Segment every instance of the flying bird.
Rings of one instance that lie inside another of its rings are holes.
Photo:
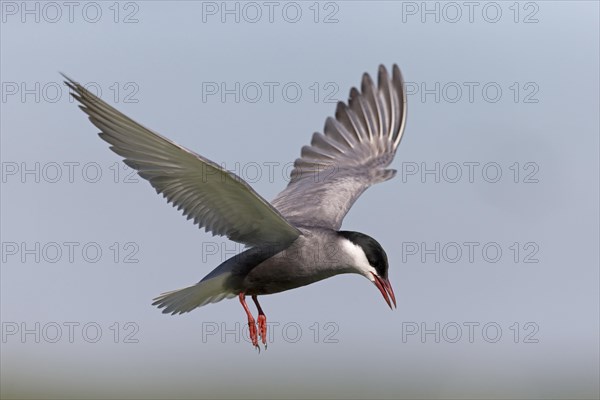
[[[307,285],[342,273],[353,273],[363,275],[378,288],[389,307],[396,306],[396,299],[388,277],[388,258],[382,246],[373,238],[363,233],[340,230],[343,219],[358,197],[371,185],[394,178],[396,171],[387,168],[393,159],[402,137],[406,120],[406,93],[400,69],[394,64],[391,76],[383,65],[379,67],[377,85],[366,72],[362,77],[361,90],[351,88],[348,103],[338,102],[335,115],[326,119],[323,133],[313,133],[311,144],[302,148],[300,158],[296,158],[289,185],[270,203],[253,190],[243,179],[206,158],[191,151],[139,124],[95,96],[78,83],[65,76],[67,86],[91,121],[100,131],[99,136],[110,145],[110,149],[123,158],[123,162],[132,168],[190,220],[214,235],[221,235],[248,247],[245,251],[225,261],[195,285],[161,294],[152,302],[165,313],[182,314],[201,306],[237,296],[247,315],[250,338],[254,347],[259,349],[259,340],[267,347],[266,317],[258,301],[258,296],[272,294]],[[251,296],[258,313],[256,321],[246,302],[246,296]]]

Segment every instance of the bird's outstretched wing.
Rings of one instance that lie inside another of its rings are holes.
[[[391,79],[384,65],[379,67],[378,82],[376,87],[369,74],[364,73],[360,92],[355,88],[351,89],[348,105],[339,101],[334,118],[330,117],[325,121],[324,134],[315,133],[312,138],[311,145],[302,147],[301,157],[296,160],[288,186],[271,202],[289,222],[298,225],[330,228],[336,230],[340,228],[344,217],[357,198],[371,185],[390,179],[395,175],[396,171],[386,168],[392,161],[402,136],[406,119],[406,95],[403,79],[398,66],[394,64]]]
[[[293,226],[274,208],[238,176],[225,170],[215,163],[182,147],[137,123],[104,102],[75,81],[66,77],[66,83],[73,91],[72,95],[81,103],[80,108],[88,115],[91,122],[101,130],[100,137],[111,145],[111,150],[123,157],[126,164],[134,169],[171,203],[183,212],[188,219],[193,219],[194,223],[215,235],[223,235],[232,240],[251,246],[292,242],[302,233]]]

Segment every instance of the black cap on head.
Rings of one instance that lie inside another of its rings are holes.
[[[375,269],[378,275],[387,280],[388,262],[387,256],[381,245],[374,239],[366,234],[350,231],[339,231],[338,233],[345,238],[349,240],[356,245],[360,246],[363,250],[369,262]]]

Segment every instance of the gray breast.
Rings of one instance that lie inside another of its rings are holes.
[[[350,260],[343,250],[341,244],[341,239],[336,231],[321,229],[303,229],[304,234],[289,246],[283,249],[270,246],[248,250],[248,251],[239,256],[243,257],[233,270],[232,282],[237,289],[250,295],[254,294],[258,295],[271,294],[307,285],[338,274],[354,272],[350,267]]]

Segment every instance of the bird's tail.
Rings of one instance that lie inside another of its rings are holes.
[[[154,299],[152,304],[160,308],[164,308],[162,313],[181,314],[191,311],[196,308],[211,303],[215,303],[224,299],[233,297],[237,294],[231,292],[227,287],[226,282],[230,275],[229,273],[224,273],[199,281],[196,285],[164,293]]]

